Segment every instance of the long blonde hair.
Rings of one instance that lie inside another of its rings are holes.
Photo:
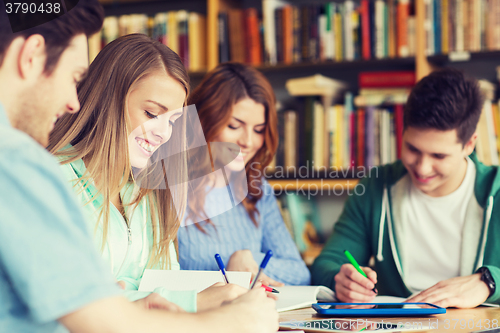
[[[181,83],[186,91],[186,101],[189,94],[189,78],[186,70],[177,54],[162,44],[140,34],[132,34],[117,39],[106,46],[99,54],[89,67],[88,75],[78,86],[78,96],[82,107],[78,113],[65,115],[57,123],[50,136],[48,150],[57,156],[61,156],[63,165],[85,157],[87,172],[81,178],[82,182],[88,184],[90,179],[94,179],[98,191],[105,198],[97,221],[102,221],[103,234],[102,251],[107,238],[110,210],[110,199],[117,196],[125,185],[133,179],[127,140],[128,135],[126,110],[128,97],[133,85],[148,75],[162,71]],[[172,195],[167,183],[167,189],[150,189],[141,188],[137,197],[130,205],[137,205],[143,198],[147,199],[152,224],[153,242],[148,267],[159,266],[164,269],[169,266],[169,244],[175,240],[180,222],[179,218],[183,212],[176,212]],[[168,165],[185,174],[187,165],[183,159],[177,159],[177,165]],[[166,144],[179,144],[182,131],[177,131]],[[158,163],[157,168],[163,168],[163,163]],[[69,144],[73,146],[68,149],[62,149]],[[164,175],[163,170],[156,174]]]

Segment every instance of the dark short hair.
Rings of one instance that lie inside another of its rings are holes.
[[[45,73],[51,73],[54,69],[59,60],[61,55],[68,46],[72,38],[77,35],[82,34],[89,36],[99,31],[102,25],[104,17],[104,10],[97,0],[81,0],[71,9],[66,7],[67,13],[48,22],[46,20],[46,16],[29,13],[22,13],[21,9],[17,14],[11,14],[8,18],[3,2],[0,2],[0,66],[2,65],[5,54],[9,46],[14,39],[21,36],[25,38],[35,34],[39,34],[43,36],[45,40],[47,58],[45,68]],[[13,33],[13,30],[20,32]],[[44,0],[39,3],[45,3]],[[38,25],[40,22],[46,22]],[[32,1],[38,3],[39,1]]]
[[[404,113],[404,129],[411,127],[422,129],[434,129],[442,131],[447,131],[456,129],[459,142],[465,144],[471,137],[475,131],[481,112],[484,99],[480,91],[478,82],[474,79],[466,77],[463,73],[457,70],[448,68],[434,72],[420,80],[412,90],[407,102]]]

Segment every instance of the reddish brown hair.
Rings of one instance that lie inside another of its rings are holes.
[[[278,145],[278,138],[276,104],[275,96],[271,85],[262,73],[252,67],[238,63],[225,63],[218,66],[206,75],[201,83],[193,92],[188,101],[188,105],[194,104],[197,109],[203,131],[207,142],[212,142],[229,123],[232,115],[232,107],[242,99],[249,98],[265,107],[266,126],[264,132],[264,141],[263,145],[245,166],[249,193],[242,203],[246,209],[251,219],[256,226],[258,225],[256,217],[259,213],[256,207],[257,202],[262,198],[263,190],[261,190],[263,170],[271,162]],[[199,196],[194,203],[191,199],[188,203],[189,208],[187,218],[196,221],[195,217],[206,216],[203,209],[205,201],[205,196]],[[199,224],[195,225],[200,228]]]

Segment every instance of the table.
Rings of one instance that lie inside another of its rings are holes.
[[[360,318],[364,320],[374,321],[387,323],[388,322],[395,324],[400,322],[405,323],[409,323],[410,327],[417,327],[418,323],[427,324],[431,323],[431,327],[437,327],[434,329],[420,332],[440,333],[469,332],[483,330],[496,327],[500,329],[500,308],[488,307],[479,307],[472,309],[447,309],[447,314],[436,315],[425,317],[417,317],[369,318]],[[285,312],[280,313],[280,322],[293,320],[300,321],[311,319],[323,319],[327,318],[316,316],[316,312],[311,308],[303,309]],[[359,318],[349,318],[355,320]]]

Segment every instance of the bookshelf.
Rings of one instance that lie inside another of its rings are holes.
[[[411,56],[401,57],[386,57],[379,59],[364,60],[360,59],[336,61],[332,60],[322,60],[270,65],[265,62],[255,67],[265,74],[275,89],[277,99],[285,105],[290,104],[290,97],[284,88],[286,80],[295,77],[306,76],[318,73],[347,82],[352,90],[357,91],[357,74],[361,72],[378,70],[382,71],[399,70],[413,71],[417,80],[427,75],[436,68],[446,66],[451,66],[463,69],[471,74],[476,74],[475,69],[482,67],[479,72],[490,73],[488,79],[494,79],[492,67],[496,64],[500,64],[500,51],[474,52],[453,52],[429,56],[426,49],[428,45],[427,40],[429,33],[426,29],[428,19],[426,10],[430,0],[410,0],[415,23],[414,30],[414,52]],[[107,16],[112,15],[116,16],[133,13],[140,13],[152,16],[159,12],[185,10],[200,13],[206,17],[206,68],[194,71],[190,71],[193,87],[199,83],[205,73],[219,64],[219,13],[240,9],[257,8],[260,14],[263,9],[262,0],[187,0],[183,1],[173,0],[100,0],[104,7]],[[341,185],[350,188],[355,187],[356,179],[330,179],[326,177],[319,179],[282,179],[270,177],[269,181],[276,188],[296,189],[305,184],[324,187]],[[298,6],[303,6],[311,4],[319,4],[324,5],[328,1],[286,0],[287,3]],[[362,0],[355,0],[355,5],[358,6]],[[405,0],[394,0],[396,4]],[[335,3],[344,3],[344,0],[340,0]],[[471,2],[477,0],[462,0]]]

